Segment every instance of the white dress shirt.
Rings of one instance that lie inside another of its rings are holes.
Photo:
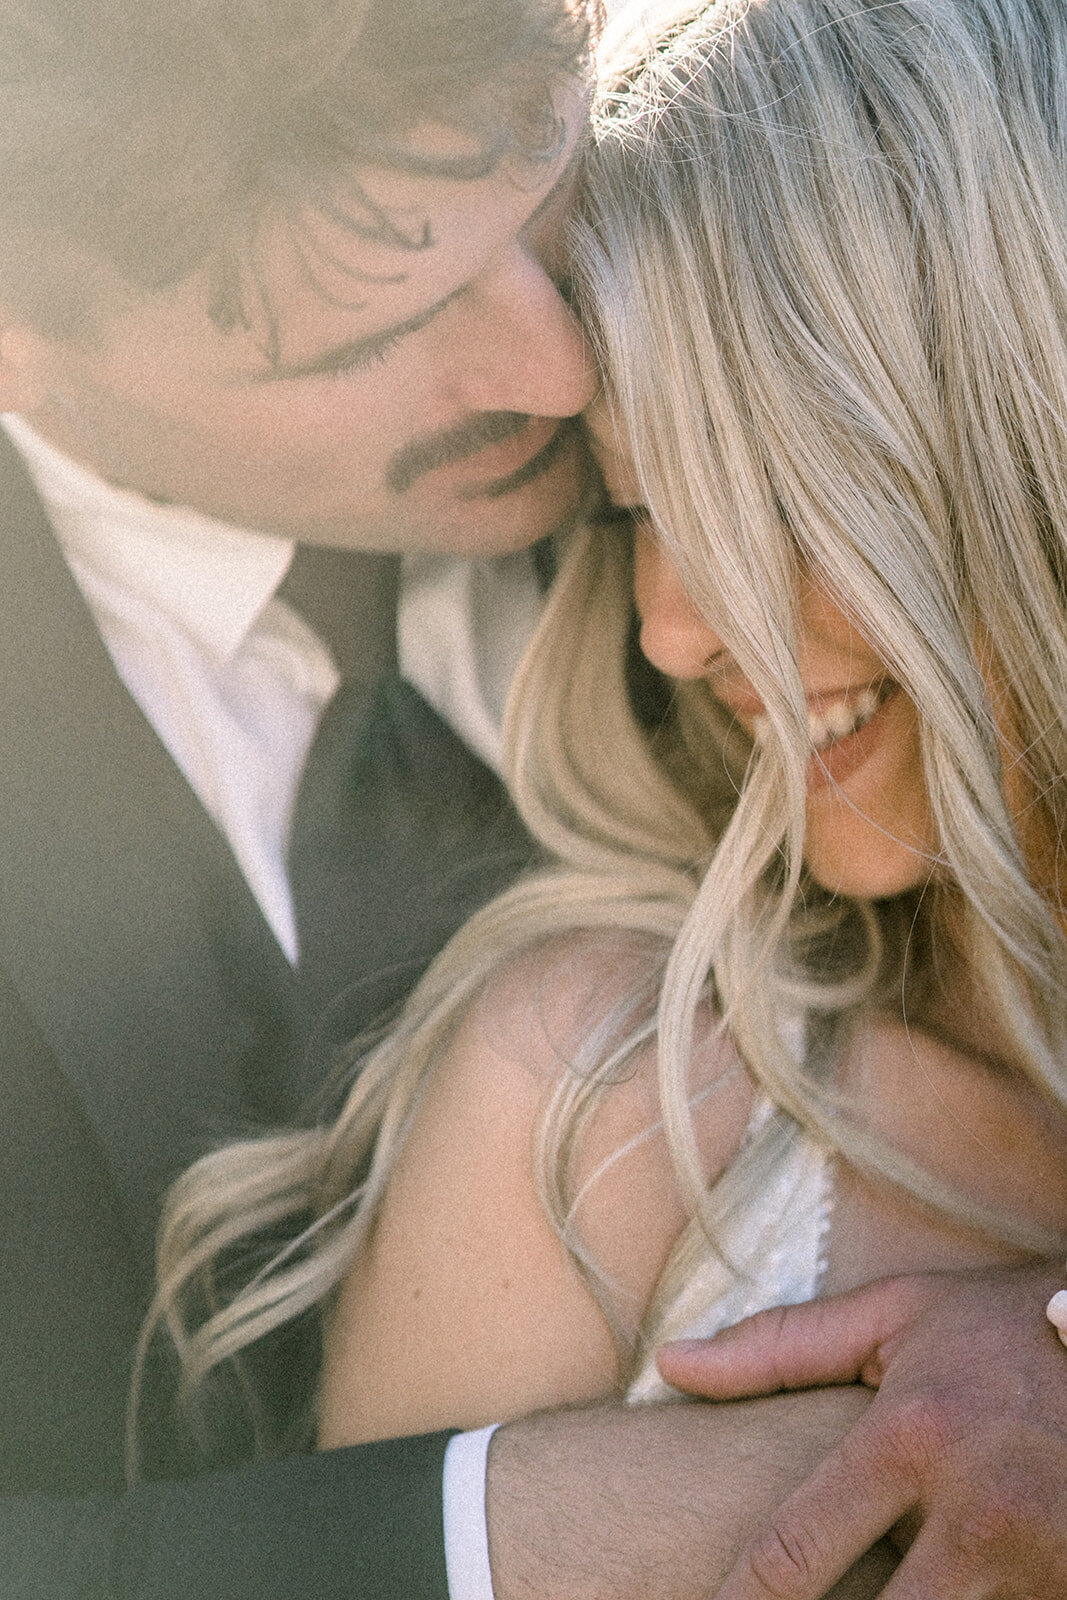
[[[501,726],[507,693],[524,652],[540,618],[543,596],[530,552],[524,551],[512,555],[477,561],[432,554],[415,554],[405,558],[398,614],[398,655],[404,675],[495,772],[501,769]]]
[[[339,684],[339,674],[328,649],[293,609],[275,595],[294,555],[294,541],[235,526],[107,484],[44,441],[21,417],[6,413],[0,421],[25,460],[68,563],[120,677],[225,838],[277,941],[293,964],[299,953],[286,868],[286,852],[297,787],[321,715]],[[444,557],[411,557],[404,565],[398,623],[399,668],[484,759],[499,768],[499,722],[508,685],[540,610],[540,591],[532,560],[524,553],[480,562]],[[444,1485],[446,1553],[451,1600],[492,1600],[484,1506],[488,1429],[455,1437],[446,1452]]]
[[[120,677],[227,841],[274,934],[291,962],[297,959],[295,920],[285,868],[285,852],[297,786],[321,714],[340,681],[328,649],[289,606],[274,597],[294,555],[294,542],[233,526],[108,485],[40,439],[22,419],[7,415],[3,425],[25,459],[69,565]]]

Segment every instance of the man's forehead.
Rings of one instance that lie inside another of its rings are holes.
[[[477,176],[426,175],[387,167],[363,168],[338,179],[326,198],[285,217],[276,217],[262,230],[242,267],[245,324],[259,353],[258,377],[324,362],[362,339],[401,337],[425,323],[457,297],[520,232],[549,234],[563,222],[572,193],[586,128],[584,96],[570,104],[559,151],[552,159],[506,161]],[[423,131],[422,149],[431,135]]]

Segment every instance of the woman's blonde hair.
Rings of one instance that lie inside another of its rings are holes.
[[[156,1317],[171,1328],[190,1388],[256,1338],[331,1294],[366,1234],[428,1076],[470,1000],[514,953],[576,930],[625,929],[643,936],[655,1016],[636,992],[579,1049],[545,1123],[541,1163],[545,1203],[595,1290],[600,1287],[570,1216],[575,1147],[585,1121],[635,1045],[657,1033],[663,1121],[694,1220],[669,1264],[636,1351],[667,1332],[659,1312],[729,1210],[754,1192],[780,1144],[807,1127],[871,1177],[902,1184],[924,1203],[1026,1250],[1061,1244],[1039,1226],[981,1208],[869,1134],[833,1087],[841,1026],[877,992],[918,982],[938,940],[969,970],[1026,1075],[1067,1109],[1067,1003],[1061,909],[1049,884],[1034,883],[1005,797],[1004,763],[1023,772],[1041,836],[1059,842],[1067,819],[1067,17],[1057,0],[723,0],[698,7],[674,5],[651,46],[636,32],[616,45],[597,104],[585,202],[573,234],[578,281],[652,517],[693,599],[765,702],[772,736],[752,748],[701,686],[680,686],[653,725],[635,715],[626,684],[632,629],[629,546],[616,528],[590,527],[575,538],[510,701],[507,731],[512,795],[555,863],[493,902],[458,934],[417,988],[396,1031],[367,1056],[336,1124],[228,1148],[206,1158],[174,1187],[164,1220]],[[807,714],[796,664],[795,607],[801,573],[830,592],[919,709],[924,773],[940,841],[926,893],[875,906],[828,896],[803,871]],[[697,1010],[709,992],[751,1075],[782,1111],[707,1193],[693,1131],[687,1074]],[[310,1213],[312,1228],[194,1328],[187,1296],[239,1242]],[[801,1059],[781,1023],[802,1013],[809,1021]],[[988,684],[1005,686],[997,722]]]

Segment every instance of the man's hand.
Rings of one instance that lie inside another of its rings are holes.
[[[714,1400],[814,1385],[862,1382],[880,1391],[855,1426],[743,1551],[716,1600],[818,1600],[866,1548],[900,1523],[916,1536],[882,1600],[1063,1600],[1067,1595],[1067,1354],[1044,1315],[1047,1300],[1063,1283],[1063,1266],[888,1278],[841,1296],[761,1313],[708,1341],[664,1347],[659,1366],[669,1383]]]
[[[866,1410],[871,1397],[853,1386],[724,1405],[600,1406],[544,1413],[498,1429],[490,1446],[486,1499],[492,1577],[496,1600],[711,1600],[744,1543]],[[881,1547],[865,1556],[833,1592],[835,1600],[874,1600],[896,1564],[892,1553]]]

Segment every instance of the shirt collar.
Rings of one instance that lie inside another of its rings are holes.
[[[295,541],[215,520],[190,508],[156,502],[136,492],[111,485],[46,442],[20,415],[0,415],[0,422],[21,453],[68,561],[155,607],[193,637],[204,650],[226,661],[236,654],[280,584],[293,558]]]

